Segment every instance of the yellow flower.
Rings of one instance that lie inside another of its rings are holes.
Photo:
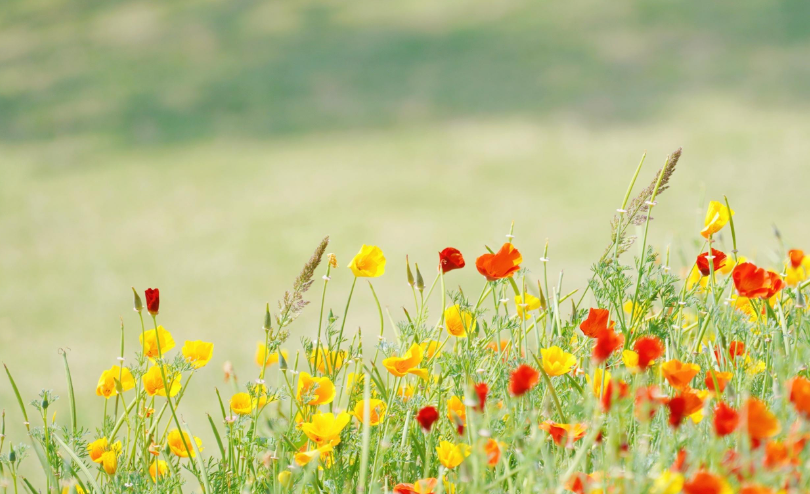
[[[128,368],[122,368],[114,364],[109,370],[104,371],[99,379],[96,390],[96,395],[108,398],[118,395],[114,381],[118,380],[124,392],[134,388],[135,384],[133,376]]]
[[[306,398],[310,398],[307,404],[316,406],[331,403],[335,397],[336,393],[335,387],[331,380],[327,377],[315,377],[305,372],[301,372],[299,378],[297,386],[296,397],[298,401],[302,401]]]
[[[702,407],[697,411],[687,417],[694,423],[699,424],[703,420],[704,416],[704,407]],[[711,393],[709,390],[698,390],[694,392],[704,403]]]
[[[765,362],[761,361],[757,361],[755,364],[750,358],[751,357],[746,357],[746,375],[753,376],[763,372],[767,369]]]
[[[182,353],[186,360],[186,361],[191,362],[194,368],[198,369],[206,365],[211,360],[213,352],[213,343],[198,340],[194,341],[185,341],[184,345],[182,348]]]
[[[262,363],[264,360],[264,368],[279,362],[279,351],[268,353],[267,348],[263,342],[257,342],[257,349],[255,355],[255,361],[258,367],[262,367]],[[288,360],[288,352],[285,350],[281,350],[281,354],[285,360]]]
[[[351,393],[355,387],[361,390],[364,383],[365,376],[361,373],[350,372],[347,376],[346,385],[346,389]],[[373,385],[373,381],[371,384]]]
[[[456,445],[447,441],[441,441],[440,445],[436,447],[436,449],[440,463],[447,469],[453,469],[463,462],[466,457],[470,455],[470,448],[464,443]]]
[[[383,364],[390,373],[397,377],[403,377],[408,374],[413,374],[423,379],[427,379],[428,375],[428,369],[418,368],[423,359],[423,352],[422,347],[418,344],[414,344],[400,357],[393,356],[383,360]]]
[[[380,277],[384,272],[386,260],[380,248],[376,246],[369,246],[364,244],[359,252],[352,260],[348,267],[350,268],[356,277]]]
[[[149,468],[149,472],[152,479],[154,482],[156,478],[161,478],[167,475],[168,471],[168,466],[166,462],[162,460],[157,460],[151,464]]]
[[[707,238],[722,229],[729,221],[732,215],[734,215],[734,211],[729,209],[726,205],[717,201],[710,201],[704,222],[705,227],[700,232],[703,237]]]
[[[332,413],[323,413],[315,414],[311,417],[311,421],[302,423],[300,428],[309,439],[319,446],[327,444],[334,446],[340,443],[340,433],[350,421],[351,417],[349,413],[343,412],[336,416]]]
[[[622,359],[625,366],[630,372],[634,373],[638,372],[639,368],[639,355],[635,351],[631,350],[624,350],[622,353]]]
[[[456,304],[446,309],[444,314],[445,324],[448,334],[458,337],[466,337],[468,331],[473,332],[476,328],[476,322],[472,314],[468,311],[462,310],[458,304]]]
[[[440,343],[435,340],[426,340],[420,344],[425,358],[429,360],[435,356],[439,350]]]
[[[251,398],[249,394],[244,392],[240,392],[232,396],[229,405],[230,409],[235,413],[239,415],[247,415],[252,413],[255,402]]]
[[[457,396],[453,396],[448,400],[447,409],[448,407],[447,415],[448,419],[456,426],[466,426],[466,408],[461,399]]]
[[[525,294],[526,300],[524,303],[522,295],[517,295],[515,298],[515,304],[516,302],[518,316],[526,319],[530,318],[528,312],[540,309],[541,307],[541,300],[533,295],[527,293]]]
[[[101,457],[100,462],[105,472],[109,475],[114,475],[116,472],[118,463],[117,462],[117,452],[113,451],[105,451]]]
[[[790,262],[787,263],[785,267],[785,281],[787,285],[793,287],[806,280],[810,275],[810,255],[805,255],[798,266],[794,268]]]
[[[167,442],[170,449],[177,457],[187,458],[190,452],[191,457],[195,457],[196,453],[194,447],[191,442],[189,436],[186,432],[182,432],[176,429],[170,431],[167,438]],[[198,437],[194,437],[194,440],[198,448],[202,451],[202,442]]]
[[[267,387],[263,384],[259,384],[255,386],[254,391],[255,397],[253,398],[254,402],[254,406],[258,406],[258,408],[262,408],[268,403],[272,402],[276,400],[276,394],[268,395],[267,391]]]
[[[170,333],[161,326],[159,326],[155,329],[146,331],[139,336],[140,341],[147,357],[151,359],[159,358],[158,345],[158,339],[159,337],[160,351],[164,354],[175,347],[175,343]]]
[[[294,458],[296,463],[300,466],[304,466],[314,459],[321,457],[322,455],[326,455],[332,452],[333,446],[329,444],[326,444],[322,446],[310,451],[296,453]]]
[[[281,472],[280,472],[277,478],[279,483],[285,488],[289,488],[292,484],[292,475],[290,471],[286,470]]]
[[[628,300],[623,304],[623,308],[624,312],[628,314],[633,316],[633,319],[638,320],[644,315],[644,307],[640,304],[635,305],[635,310],[634,305],[632,301]]]
[[[106,437],[102,437],[88,444],[87,447],[88,454],[91,460],[96,463],[102,463],[103,459],[103,454],[106,452],[111,451],[117,454],[122,450],[122,445],[120,441],[118,441],[110,445]]]
[[[729,256],[723,266],[719,270],[720,274],[727,275],[731,273],[736,265],[741,264],[747,262],[747,258],[744,256],[737,256],[737,260],[735,261],[732,256]]]
[[[557,376],[565,374],[571,371],[576,364],[576,358],[571,354],[556,346],[545,349],[541,349],[542,362],[544,371],[550,376]]]
[[[655,480],[652,491],[652,494],[677,494],[681,492],[684,482],[684,477],[682,474],[673,472],[670,470],[666,470]]]
[[[369,399],[369,426],[377,426],[384,418],[386,410],[386,404],[382,400],[374,399]],[[364,423],[364,414],[365,400],[359,400],[353,409],[353,415],[362,423]]]
[[[611,374],[609,371],[605,371],[601,368],[597,367],[594,373],[593,379],[588,375],[586,375],[587,381],[591,384],[594,396],[601,398],[605,392],[611,378]]]
[[[65,485],[62,489],[61,494],[86,494],[86,491],[79,485],[74,485],[73,488],[74,489],[72,492],[70,487],[66,486]]]
[[[686,283],[687,290],[691,290],[697,285],[699,285],[701,291],[705,291],[709,283],[710,276],[703,276],[697,268],[693,266],[689,273]],[[627,308],[625,311],[629,314],[629,308],[630,300],[624,304]]]
[[[161,370],[158,366],[153,366],[143,375],[142,379],[145,390],[149,396],[166,396],[166,392],[162,375]],[[172,377],[169,367],[164,366],[164,371],[170,381],[168,388],[171,397],[173,397],[180,391],[182,375],[176,372]]]
[[[407,401],[412,398],[415,392],[414,386],[410,384],[398,387],[397,396],[401,397],[403,401]]]
[[[320,372],[324,374],[331,373],[340,369],[341,368],[346,357],[346,351],[333,352],[328,349],[321,347],[317,350],[316,354],[310,357],[310,363]],[[286,357],[285,351],[281,353]]]

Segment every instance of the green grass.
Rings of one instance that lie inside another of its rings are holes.
[[[124,316],[130,349],[137,344],[136,318],[131,309],[129,286],[162,288],[161,321],[177,338],[215,341],[215,359],[202,375],[218,383],[222,362],[232,360],[242,380],[253,378],[252,353],[262,334],[263,303],[279,299],[323,235],[330,234],[341,267],[332,278],[343,294],[352,280],[345,266],[363,242],[381,245],[390,262],[386,275],[375,284],[382,301],[398,319],[401,301],[409,299],[403,264],[406,253],[429,273],[439,250],[451,244],[464,252],[470,267],[454,274],[448,285],[480,286],[473,259],[501,242],[514,219],[517,245],[527,252],[526,265],[537,272],[543,243],[550,238],[551,273],[565,269],[564,286],[578,288],[608,241],[608,223],[643,150],[649,155],[639,183],[646,184],[671,150],[683,145],[685,154],[669,190],[659,201],[651,237],[658,248],[671,244],[676,266],[691,261],[704,200],[728,196],[734,210],[741,252],[770,263],[775,223],[790,246],[810,248],[806,203],[810,125],[807,115],[810,69],[806,2],[636,2],[535,5],[531,2],[414,2],[409,4],[314,2],[118,2],[102,5],[15,0],[0,10],[0,358],[13,370],[26,400],[45,387],[67,395],[58,348],[68,348],[81,410],[101,414],[102,401],[93,394],[97,375],[115,362],[119,317]],[[363,328],[370,345],[378,324],[368,288],[357,285],[366,312],[351,311],[347,329]],[[12,441],[22,440],[9,385],[0,383],[0,401],[8,411]],[[214,403],[205,378],[192,383],[187,406]],[[292,326],[294,340],[312,336],[317,319],[311,310]],[[339,311],[345,300],[328,297],[328,305]]]

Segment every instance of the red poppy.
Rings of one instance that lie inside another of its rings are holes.
[[[697,256],[696,264],[698,269],[703,276],[709,276],[712,270],[709,264],[708,252],[704,252]],[[727,258],[726,254],[721,251],[712,248],[711,250],[713,269],[715,272],[724,267]]]
[[[539,372],[530,366],[525,364],[523,364],[511,373],[509,388],[510,393],[514,396],[521,396],[536,386],[539,381]]]
[[[474,390],[478,398],[478,403],[475,407],[476,411],[483,412],[485,406],[486,400],[489,390],[489,388],[487,384],[483,382],[474,385]]]
[[[540,424],[539,428],[549,433],[555,443],[559,446],[567,446],[583,438],[586,432],[586,427],[582,424],[568,424],[558,423],[551,421],[545,421]]]
[[[595,338],[601,329],[614,328],[615,322],[609,319],[609,310],[597,308],[590,308],[588,316],[580,325],[580,330],[588,337]]]
[[[745,342],[735,340],[730,342],[729,347],[729,354],[732,359],[736,358],[736,357],[745,355]]]
[[[159,293],[159,289],[149,288],[145,290],[145,296],[147,305],[147,309],[149,313],[153,315],[157,315],[159,311],[160,298]]]
[[[504,278],[511,277],[515,272],[519,270],[522,257],[520,253],[512,244],[507,242],[500,249],[497,253],[493,254],[489,253],[481,255],[476,261],[476,266],[479,272],[486,277],[488,281],[493,281]]]
[[[759,268],[753,264],[748,262],[737,265],[732,272],[732,278],[736,288],[740,296],[753,299],[758,298],[770,299],[785,286],[785,282],[781,279],[777,273]]]
[[[806,418],[810,418],[810,380],[802,377],[797,377],[790,382],[790,400],[794,405],[798,413],[802,415]]]
[[[567,480],[564,487],[568,490],[573,492],[576,494],[586,494],[586,487],[590,484],[595,480],[592,475],[588,475],[583,472],[576,472]]]
[[[609,358],[612,353],[624,345],[624,338],[622,335],[618,335],[610,328],[602,328],[596,336],[596,342],[593,349],[592,358],[595,363],[600,364]]]
[[[726,490],[726,485],[722,478],[703,470],[698,472],[689,480],[684,483],[683,490],[686,494],[720,494]]]
[[[418,421],[425,432],[429,432],[431,428],[433,423],[439,418],[439,414],[437,409],[432,406],[427,406],[421,409],[420,409],[416,416],[416,420]]]
[[[800,267],[805,256],[804,251],[797,249],[792,249],[788,251],[788,255],[790,260],[790,263],[793,268],[797,268]]]
[[[611,380],[606,385],[601,398],[601,406],[605,412],[609,412],[614,398],[626,398],[629,394],[629,387],[627,383],[623,381],[615,382]]]
[[[415,488],[414,484],[408,483],[401,483],[394,486],[393,491],[394,494],[418,494]]]
[[[722,437],[732,433],[736,430],[739,424],[739,413],[734,409],[721,400],[716,406],[714,410],[714,416],[713,423],[716,435]]]
[[[685,389],[681,393],[667,401],[667,406],[670,412],[669,422],[671,426],[677,429],[680,425],[684,418],[697,412],[703,407],[703,400],[693,391],[689,389]]]
[[[653,363],[657,359],[662,356],[665,350],[664,346],[658,338],[654,336],[646,336],[638,339],[634,345],[634,351],[639,355],[638,364],[639,368],[643,371]]]
[[[458,249],[452,247],[448,247],[439,252],[440,260],[440,266],[443,273],[446,273],[453,270],[465,267],[465,261],[461,253]]]
[[[672,471],[684,473],[688,466],[686,463],[687,453],[685,449],[680,449],[670,469]]]
[[[666,402],[666,397],[661,394],[657,386],[653,385],[646,387],[641,387],[636,390],[635,398],[634,402],[635,406],[635,414],[638,420],[643,420],[652,419],[659,406]]]

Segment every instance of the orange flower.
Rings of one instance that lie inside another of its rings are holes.
[[[792,249],[788,251],[788,255],[790,262],[791,267],[795,268],[799,268],[801,266],[804,259],[805,255],[803,251],[798,249]]]
[[[670,412],[669,424],[673,427],[678,428],[684,418],[700,411],[703,405],[703,401],[693,390],[686,388],[680,394],[668,400],[666,404]]]
[[[685,364],[675,358],[662,364],[661,369],[664,376],[672,387],[679,390],[686,388],[690,382],[700,371],[700,366],[694,363],[688,364],[690,363]]]
[[[767,405],[763,402],[755,398],[750,398],[746,401],[744,416],[746,423],[747,431],[754,444],[758,445],[761,440],[770,438],[778,434],[781,428],[778,420],[772,412],[768,410]]]
[[[752,263],[746,262],[736,266],[732,272],[732,278],[739,295],[750,299],[755,298],[768,299],[772,297],[785,286],[785,282],[781,279],[777,273],[759,268]]]
[[[598,308],[590,308],[588,316],[579,326],[584,335],[594,339],[597,336],[600,330],[614,327],[615,322],[609,319],[609,310]]]
[[[497,465],[501,455],[501,449],[499,443],[494,439],[490,438],[484,445],[484,450],[487,457],[487,463],[489,466],[493,466]]]
[[[700,470],[692,478],[684,483],[683,488],[683,492],[687,494],[731,494],[731,490],[725,480],[721,477],[710,473],[704,470]]]
[[[639,356],[638,366],[642,371],[651,365],[658,358],[664,353],[664,347],[661,341],[656,336],[646,336],[638,339],[634,345],[634,350]]]
[[[615,333],[612,328],[603,328],[597,333],[592,355],[592,360],[597,363],[601,363],[608,359],[613,352],[623,346],[624,342],[624,337]]]
[[[521,396],[536,386],[539,381],[539,372],[530,366],[523,364],[513,371],[510,378],[509,391],[514,396]]]
[[[627,383],[623,381],[608,381],[601,398],[601,406],[605,412],[609,412],[614,398],[626,398],[629,394],[629,387]]]
[[[810,418],[810,380],[802,377],[797,377],[790,382],[790,400],[794,405],[798,413],[802,415],[806,418]]]
[[[765,455],[764,465],[770,469],[778,469],[787,466],[791,463],[791,457],[789,449],[783,442],[777,441],[770,441],[766,444],[765,451]]]
[[[568,446],[572,445],[574,442],[583,438],[586,431],[586,424],[563,424],[550,421],[546,421],[540,424],[539,428],[549,433],[556,444]]]
[[[722,393],[727,385],[733,378],[733,374],[730,372],[719,372],[715,370],[711,370],[706,372],[705,385],[711,391]],[[716,384],[719,389],[715,389],[715,382]]]
[[[740,489],[740,494],[773,494],[774,491],[772,489],[762,486],[758,484],[746,484]]]
[[[714,412],[714,419],[713,423],[716,435],[722,437],[734,432],[739,424],[739,413],[722,401],[716,405]]]
[[[479,272],[486,277],[488,281],[493,281],[504,278],[511,277],[519,268],[522,261],[522,257],[520,253],[512,244],[507,242],[501,248],[497,253],[493,254],[489,253],[481,255],[476,261],[476,266]]]

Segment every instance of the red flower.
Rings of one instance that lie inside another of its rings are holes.
[[[720,494],[724,491],[726,486],[721,477],[712,474],[706,471],[698,471],[691,479],[684,483],[683,490],[686,494]]]
[[[597,308],[590,308],[588,316],[580,325],[580,328],[585,335],[591,338],[595,338],[601,329],[614,328],[615,322],[609,319],[609,310]]]
[[[788,251],[788,255],[790,260],[790,263],[793,268],[797,268],[800,267],[805,256],[804,251],[797,249],[792,249]]]
[[[479,272],[483,275],[490,281],[510,277],[519,270],[522,257],[520,253],[512,244],[507,242],[500,249],[497,253],[493,254],[489,253],[481,255],[476,261],[476,266]]]
[[[735,340],[730,342],[729,347],[729,354],[732,359],[736,358],[737,356],[741,356],[745,355],[745,342]]]
[[[703,276],[709,276],[712,269],[709,264],[708,253],[707,251],[697,256],[696,265]],[[727,256],[721,251],[712,248],[711,250],[713,269],[715,272],[724,267]]]
[[[722,437],[732,433],[736,430],[739,424],[739,413],[724,402],[720,401],[716,406],[714,412],[714,418],[713,423],[716,435]]]
[[[629,397],[629,387],[627,383],[623,381],[615,382],[611,380],[606,384],[601,400],[601,406],[605,412],[609,412],[611,408],[614,397],[623,398]]]
[[[539,372],[530,366],[523,364],[511,373],[509,388],[510,393],[514,396],[521,396],[538,384],[539,380]]]
[[[762,268],[758,268],[753,264],[748,262],[737,265],[732,272],[732,278],[736,288],[740,296],[748,298],[760,298],[769,299],[778,292],[785,286],[785,282],[780,278],[778,274],[772,271],[767,271]]]
[[[614,351],[623,346],[624,342],[624,338],[622,335],[618,335],[610,328],[602,328],[596,336],[596,342],[593,349],[592,358],[594,362],[599,364],[607,360]]]
[[[401,483],[394,486],[393,490],[394,494],[418,494],[415,489],[414,484],[406,483]]]
[[[636,392],[634,401],[636,418],[640,420],[652,419],[660,405],[666,402],[666,397],[661,394],[657,386],[654,385],[646,387],[640,387]]]
[[[667,406],[670,412],[669,422],[671,426],[677,429],[680,425],[684,418],[697,412],[703,407],[703,400],[693,391],[686,388],[683,392],[667,401]]]
[[[478,399],[478,403],[475,408],[478,412],[483,412],[485,406],[487,395],[489,391],[489,388],[487,384],[483,382],[474,385],[474,390],[477,395]]]
[[[148,312],[153,315],[157,315],[159,311],[160,298],[159,293],[159,289],[149,288],[145,290],[145,294]]]
[[[639,355],[638,366],[643,371],[648,367],[658,358],[663,355],[665,349],[661,341],[656,336],[646,336],[638,339],[634,345],[634,351]]]
[[[420,409],[416,416],[416,420],[420,423],[425,432],[429,432],[431,428],[433,423],[439,418],[439,414],[437,409],[432,406],[427,406],[421,409]]]
[[[448,247],[439,252],[440,260],[440,266],[443,273],[446,273],[453,270],[465,267],[465,261],[460,251],[452,247]]]

